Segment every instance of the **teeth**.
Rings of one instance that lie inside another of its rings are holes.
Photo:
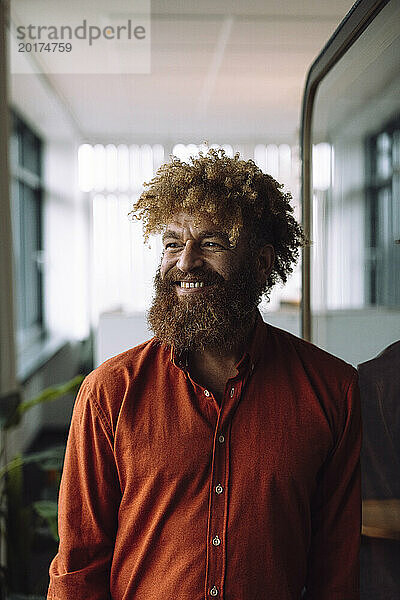
[[[204,287],[204,282],[187,282],[181,281],[180,284],[181,287],[186,289],[191,288],[200,288]]]

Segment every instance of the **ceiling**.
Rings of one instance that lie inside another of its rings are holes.
[[[199,142],[205,139],[211,142],[297,142],[301,100],[308,68],[352,5],[352,0],[261,0],[234,1],[152,0],[151,5],[151,73],[137,74],[44,74],[39,78],[66,113],[81,138],[87,141],[152,143],[159,142]],[[30,101],[25,92],[27,85],[34,90],[34,75],[13,74],[11,83],[13,100],[22,106]],[[60,119],[38,101],[33,109],[42,128],[56,129],[61,126]],[[111,4],[102,0],[95,3],[96,9],[111,19],[118,3],[118,15],[129,14],[132,3],[128,0]],[[13,17],[20,23],[29,23],[36,2],[29,1],[23,13]],[[67,5],[74,7],[75,0]]]

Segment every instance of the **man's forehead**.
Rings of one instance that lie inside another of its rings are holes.
[[[178,232],[184,229],[194,230],[197,232],[201,232],[213,234],[222,234],[227,237],[229,233],[223,226],[221,222],[218,222],[218,218],[213,219],[207,215],[197,214],[193,214],[181,212],[172,215],[165,228],[165,232]]]

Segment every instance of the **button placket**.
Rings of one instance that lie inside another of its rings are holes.
[[[218,434],[219,426],[219,421],[217,422],[213,450],[213,479],[210,498],[209,547],[207,554],[207,588],[209,596],[217,596],[223,599],[223,587],[225,560],[224,549],[224,527],[226,519],[226,504],[224,492],[227,484],[226,479],[226,471],[228,444],[219,442],[219,438],[222,434]]]
[[[216,426],[213,449],[212,468],[212,479],[210,493],[210,504],[208,530],[209,542],[207,554],[207,567],[206,592],[210,596],[224,597],[225,562],[227,549],[225,540],[227,523],[229,477],[229,442],[232,416],[240,399],[242,381],[236,381],[235,385],[227,386]]]

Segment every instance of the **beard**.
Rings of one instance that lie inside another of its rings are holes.
[[[154,280],[154,298],[147,316],[149,325],[160,342],[172,346],[178,352],[212,349],[218,349],[225,351],[233,350],[246,339],[254,322],[255,310],[259,304],[264,286],[260,281],[257,266],[252,256],[248,256],[227,280],[213,270],[200,268],[187,273],[172,267],[162,279],[159,267]],[[205,285],[202,292],[178,297],[176,289],[176,281],[203,281]]]

